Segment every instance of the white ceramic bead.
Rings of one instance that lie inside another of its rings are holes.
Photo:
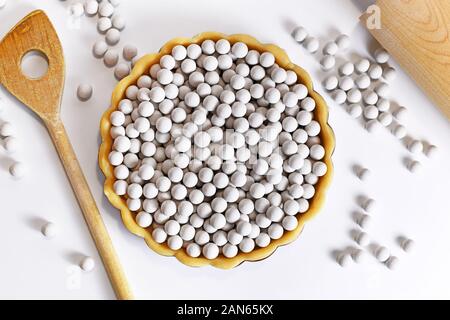
[[[376,64],[372,64],[369,69],[368,71],[368,75],[369,75],[371,79],[376,80],[380,79],[382,77],[383,71],[382,67],[380,65]]]
[[[304,184],[303,187],[304,192],[303,193],[303,198],[308,200],[314,197],[315,193],[315,187],[309,184]]]
[[[338,79],[336,76],[331,76],[327,78],[326,78],[324,82],[324,87],[329,91],[331,91],[337,88],[339,80]]]
[[[377,103],[376,105],[379,111],[382,112],[386,112],[390,110],[390,102],[389,100],[384,98],[380,98]]]
[[[0,127],[0,135],[4,137],[14,136],[16,133],[16,131],[12,124],[9,122],[4,122]]]
[[[355,83],[358,88],[362,90],[364,90],[370,87],[371,83],[371,81],[370,77],[366,74],[361,74],[355,79]]]
[[[92,97],[93,89],[91,85],[87,84],[82,84],[78,86],[77,90],[77,94],[78,98],[82,101],[86,101],[90,99]]]
[[[229,53],[231,48],[231,45],[228,40],[224,39],[221,39],[217,41],[215,45],[215,48],[218,53],[223,55]]]
[[[132,45],[128,44],[123,47],[123,51],[122,54],[125,60],[130,61],[131,61],[136,57],[138,52],[136,47]],[[150,87],[149,85],[148,87]]]
[[[227,204],[226,200],[220,197],[219,197],[212,199],[211,205],[212,209],[216,212],[220,213],[225,212],[226,208],[227,208]]]
[[[127,205],[130,211],[138,211],[141,207],[141,200],[139,199],[133,199],[129,198],[128,200],[127,198]]]
[[[117,180],[113,185],[114,191],[117,195],[125,195],[126,193],[127,187],[128,185],[126,181],[121,180]]]
[[[359,179],[363,181],[367,180],[368,176],[369,178],[370,172],[367,168],[361,168],[361,169],[357,171],[359,172],[357,174]]]
[[[345,91],[341,89],[337,89],[333,91],[332,96],[334,101],[339,104],[343,104],[345,103],[347,99],[347,95]]]
[[[270,236],[266,233],[260,233],[255,240],[256,245],[262,248],[267,247],[269,244],[271,240]]]
[[[249,199],[243,199],[239,202],[239,206],[238,207],[240,212],[243,214],[249,215],[254,209],[254,202]]]
[[[319,48],[320,44],[318,39],[314,37],[307,37],[304,41],[304,45],[307,50],[311,53],[316,53]]]
[[[349,106],[348,107],[348,113],[354,118],[359,118],[362,114],[363,110],[360,104],[353,104]]]
[[[231,53],[237,58],[244,58],[247,54],[248,52],[248,48],[246,44],[241,42],[237,42],[232,46],[231,50]]]
[[[313,120],[305,127],[305,131],[306,131],[309,137],[315,137],[319,134],[321,129],[320,130],[320,125],[317,121]]]
[[[212,215],[210,219],[210,222],[213,227],[217,229],[221,229],[225,226],[226,222],[227,222],[225,216],[222,214],[216,213]]]
[[[226,244],[223,248],[223,255],[228,258],[232,258],[236,256],[238,253],[238,247],[234,245],[230,244]]]
[[[398,120],[400,121],[404,121],[406,117],[407,113],[407,109],[405,107],[401,106],[398,109],[393,112],[393,116]]]
[[[348,91],[354,87],[354,82],[352,78],[348,76],[345,76],[339,79],[339,88],[347,92]]]
[[[95,269],[95,261],[93,258],[89,257],[84,257],[80,262],[80,267],[83,271],[88,272],[89,272]]]
[[[126,22],[122,15],[116,14],[111,18],[112,25],[114,28],[120,31],[122,31],[124,28],[125,30]]]
[[[336,61],[336,60],[334,56],[330,55],[325,55],[321,60],[320,62],[322,69],[326,71],[330,70],[335,67]]]
[[[378,117],[378,121],[384,126],[386,127],[390,125],[393,121],[393,118],[391,114],[387,112],[382,112]]]
[[[347,62],[345,63],[339,67],[339,71],[341,75],[345,76],[349,76],[353,74],[355,69],[354,64],[350,62]]]
[[[320,124],[314,119],[315,101],[308,94],[308,87],[297,83],[297,75],[292,71],[286,71],[276,64],[274,54],[249,51],[244,43],[236,43],[232,46],[225,40],[216,42],[207,40],[202,45],[175,46],[171,55],[163,56],[158,63],[151,67],[148,75],[141,76],[135,84],[126,89],[126,98],[120,102],[118,112],[111,121],[115,126],[111,133],[114,138],[113,151],[109,157],[117,180],[113,187],[119,196],[128,194],[127,206],[139,216],[152,217],[161,227],[154,228],[153,237],[159,243],[166,242],[173,251],[184,247],[188,255],[198,257],[202,247],[210,244],[217,247],[217,253],[209,256],[214,260],[220,251],[218,247],[227,248],[229,257],[237,255],[239,250],[250,253],[257,244],[259,248],[268,245],[271,237],[276,240],[283,235],[283,226],[287,230],[295,230],[297,222],[296,214],[306,212],[310,206],[308,202],[315,194],[314,184],[328,171],[324,162],[312,162],[309,158],[323,159],[325,152],[319,140]],[[286,144],[287,159],[276,153],[278,135]],[[266,212],[271,205],[275,208],[269,214],[271,219],[259,212]],[[253,146],[257,148],[259,159],[249,149]],[[233,133],[224,135],[225,129],[234,129]],[[285,201],[286,214],[281,208]],[[195,238],[195,245],[187,243]],[[298,169],[297,174],[286,175]],[[206,162],[206,167],[202,168],[202,161]],[[299,154],[290,153],[290,148]],[[191,147],[191,139],[195,146]]]
[[[334,42],[329,42],[324,46],[323,50],[323,54],[325,55],[329,55],[333,56],[336,55],[339,49],[338,45]]]
[[[421,167],[421,166],[420,162],[413,160],[414,161],[410,161],[408,165],[408,170],[413,173],[416,173]]]
[[[369,70],[370,66],[370,62],[368,59],[362,58],[364,59],[360,59],[355,65],[355,68],[358,73],[361,74],[365,73]]]
[[[396,270],[398,267],[399,260],[398,258],[394,256],[390,256],[387,261],[385,261],[386,266],[391,270]]]
[[[104,64],[108,67],[111,68],[115,66],[118,63],[119,57],[118,53],[114,50],[112,49],[108,49],[105,53],[103,57]]]
[[[308,211],[309,207],[309,202],[305,199],[300,199],[296,201],[299,203],[300,209],[299,208],[300,213],[304,213]]]
[[[258,64],[259,62],[260,54],[258,51],[254,50],[250,50],[245,58],[245,61],[247,64],[252,66]]]
[[[177,221],[171,220],[170,220],[166,222],[164,226],[165,231],[169,236],[173,236],[178,234],[180,230],[180,225]]]
[[[227,233],[221,229],[213,234],[213,241],[217,246],[221,247],[225,245],[228,242],[227,237]]]
[[[207,56],[203,61],[203,68],[207,71],[213,71],[217,69],[218,65],[218,61],[216,57],[212,56]]]
[[[364,102],[368,105],[375,106],[378,101],[379,97],[378,96],[374,91],[368,90],[364,93],[363,98]]]
[[[227,235],[228,242],[233,245],[238,245],[242,242],[243,238],[243,236],[235,230],[234,229],[230,231],[229,231]]]
[[[349,103],[354,104],[358,103],[360,102],[362,98],[362,94],[361,91],[355,88],[351,89],[350,89],[347,94],[347,99]]]
[[[57,225],[51,222],[48,222],[44,224],[41,229],[42,234],[47,238],[53,238],[57,235],[59,231]]]
[[[106,33],[105,38],[106,42],[110,45],[113,46],[120,42],[120,36],[121,35],[120,31],[114,28],[110,28]]]
[[[388,84],[386,83],[381,83],[377,85],[374,90],[378,95],[379,97],[386,98],[388,94],[390,89]]]
[[[364,232],[360,232],[356,237],[356,242],[361,246],[365,246],[369,245],[370,242],[370,238],[368,234]]]
[[[198,244],[194,243],[191,243],[186,247],[186,251],[189,256],[195,258],[199,257],[201,253],[201,248]]]
[[[401,125],[396,125],[393,129],[393,133],[397,138],[401,139],[405,137],[407,133],[405,127]]]
[[[268,68],[273,66],[275,62],[275,58],[273,54],[269,52],[265,52],[260,55],[259,60],[260,63],[262,67]]]
[[[3,142],[3,145],[5,149],[8,153],[13,153],[17,151],[19,147],[18,139],[14,137],[10,136],[8,137],[6,137]]]
[[[390,57],[387,51],[381,48],[378,48],[374,53],[374,57],[377,62],[381,64],[387,63],[389,61]]]
[[[362,214],[359,218],[358,220],[358,224],[362,227],[361,228],[365,229],[369,226],[371,222],[371,218],[370,216],[366,214]]]
[[[298,221],[296,217],[292,216],[287,216],[283,218],[282,223],[283,228],[288,231],[292,231],[296,229],[298,225]]]
[[[295,38],[293,39],[299,43],[302,43],[307,38],[308,34],[307,30],[303,27],[299,26],[294,29],[292,33],[292,37]]]
[[[295,117],[285,117],[287,118],[283,119],[282,124],[283,129],[287,132],[294,132],[298,127],[298,123]]]
[[[350,254],[346,252],[342,252],[344,253],[339,254],[337,258],[337,260],[341,267],[346,267],[352,262],[352,258]]]
[[[317,162],[313,164],[313,170],[312,168],[313,173],[319,177],[320,177],[324,176],[327,172],[327,168],[326,164],[320,161]]]
[[[124,180],[128,178],[129,174],[129,169],[124,165],[118,165],[114,170],[114,174],[117,179]]]
[[[275,68],[274,68],[270,74],[272,80],[276,83],[281,83],[285,81],[287,77],[287,71],[282,68],[277,68],[279,67]]]
[[[136,221],[139,226],[143,228],[147,228],[148,227],[152,224],[153,220],[152,215],[144,211],[140,211],[136,216]]]
[[[438,148],[434,145],[428,145],[428,146],[425,151],[426,156],[429,157],[434,157],[436,155]]]
[[[155,228],[152,233],[152,237],[157,243],[161,243],[165,242],[167,238],[167,234],[165,232],[163,228],[157,227],[159,228]]]
[[[84,15],[84,7],[82,3],[75,3],[71,5],[69,9],[70,9],[70,13],[73,17],[78,18],[79,18]]]
[[[93,47],[93,52],[94,56],[98,58],[102,58],[104,56],[108,49],[108,46],[106,42],[102,40],[97,40],[99,41],[96,41]]]
[[[100,17],[108,17],[112,16],[115,10],[113,5],[110,3],[106,1],[104,1],[100,3],[98,11]]]
[[[129,197],[133,199],[137,199],[141,197],[143,193],[142,187],[138,184],[134,183],[128,186],[127,193]]]
[[[312,113],[305,111],[300,111],[297,115],[296,119],[297,119],[299,125],[304,126],[306,126],[310,124],[313,118]]]
[[[114,71],[114,74],[117,80],[121,80],[130,74],[130,67],[125,63],[119,63],[116,67]]]
[[[239,249],[243,252],[245,253],[249,253],[249,252],[253,251],[254,247],[255,247],[255,243],[253,239],[246,237],[245,237],[239,245]]]
[[[384,68],[383,73],[383,78],[387,81],[389,82],[394,80],[396,77],[396,75],[397,73],[395,68],[388,66]]]
[[[403,239],[402,243],[401,241],[401,246],[404,251],[409,253],[410,252],[414,249],[415,243],[412,239]]]
[[[306,99],[308,95],[308,89],[305,85],[301,84],[296,84],[292,89],[293,92],[296,93],[300,101],[301,100],[308,100],[310,99]],[[313,101],[314,103],[314,100]]]
[[[265,186],[260,183],[254,183],[250,188],[250,194],[254,199],[258,199],[262,198],[265,194]]]
[[[283,234],[284,233],[283,228],[280,224],[276,223],[275,223],[271,225],[270,226],[268,229],[268,234],[272,240],[273,239],[275,240],[281,238]]]
[[[23,178],[27,171],[27,169],[25,165],[23,163],[19,162],[15,162],[9,167],[9,171],[12,176],[17,179],[19,179]]]
[[[365,200],[363,205],[363,209],[367,212],[372,212],[374,208],[375,204],[375,200],[369,198]]]
[[[385,247],[381,246],[376,249],[375,253],[377,260],[381,262],[385,262],[389,259],[390,255],[390,253],[388,249]]]
[[[346,34],[342,34],[338,36],[335,41],[339,48],[339,49],[344,50],[348,49],[350,45],[350,41],[351,43],[349,36],[345,35]]]
[[[299,213],[300,209],[300,207],[299,203],[295,200],[288,200],[284,203],[283,208],[284,212],[286,215],[293,216]]]
[[[422,153],[423,149],[423,143],[420,141],[416,140],[412,140],[408,145],[408,150],[412,153],[417,154]]]
[[[360,263],[364,260],[366,255],[364,251],[360,249],[356,249],[352,250],[351,256],[354,262],[359,263]]]
[[[365,118],[370,120],[377,119],[379,113],[378,109],[374,106],[372,105],[368,105],[368,106],[364,108],[364,116]]]
[[[97,14],[99,7],[99,5],[97,1],[95,0],[90,0],[86,2],[84,6],[86,14],[89,15],[93,15]]]
[[[174,250],[178,250],[182,247],[183,243],[183,241],[181,237],[176,235],[168,238],[167,243],[170,249]]]

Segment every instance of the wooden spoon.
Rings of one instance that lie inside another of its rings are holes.
[[[100,214],[67,135],[63,124],[60,118],[60,104],[64,86],[65,72],[64,59],[61,44],[54,28],[44,11],[38,10],[29,14],[10,31],[0,43],[0,83],[13,95],[41,118],[48,130],[59,155],[83,213],[88,226],[118,299],[133,299],[132,294],[117,256]],[[22,73],[21,64],[23,56],[30,52],[38,52],[46,57],[49,65],[46,74],[38,79],[30,79]]]

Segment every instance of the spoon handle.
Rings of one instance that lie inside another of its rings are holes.
[[[95,242],[98,252],[101,257],[105,268],[117,298],[121,300],[129,300],[133,299],[132,293],[106,228],[91,192],[77,159],[62,122],[59,120],[44,121],[49,132],[71,184],[91,234]]]

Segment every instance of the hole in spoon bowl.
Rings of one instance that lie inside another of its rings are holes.
[[[47,74],[49,66],[48,58],[43,52],[36,50],[31,50],[25,54],[22,58],[21,63],[21,70],[24,75],[28,78],[32,80],[37,80],[43,78]]]

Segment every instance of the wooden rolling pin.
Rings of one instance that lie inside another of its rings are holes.
[[[370,32],[380,43],[399,63],[403,67],[450,120],[450,0],[379,0],[375,3],[380,9],[381,29],[368,28]],[[367,27],[367,19],[373,18],[370,14],[366,13],[360,18]]]

